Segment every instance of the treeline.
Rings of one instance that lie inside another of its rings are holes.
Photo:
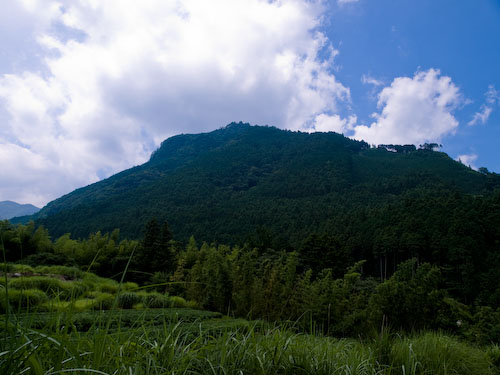
[[[402,241],[416,235],[410,231],[399,233],[408,224],[397,215],[400,210],[394,208],[389,216],[379,213],[387,219],[387,230],[370,228],[370,220],[375,221],[377,216],[366,217],[365,241],[372,231],[382,238],[374,236],[374,252],[356,253],[356,236],[349,241],[335,233],[310,235],[299,249],[276,250],[268,246],[270,242],[265,237],[260,246],[246,245],[232,247],[213,243],[198,245],[193,237],[185,244],[175,241],[167,224],[152,219],[146,227],[142,241],[121,240],[118,229],[109,234],[96,233],[83,240],[74,240],[68,233],[52,241],[48,232],[42,227],[35,228],[34,224],[13,225],[6,221],[0,222],[1,244],[6,261],[35,265],[48,264],[75,265],[103,276],[119,279],[126,270],[126,280],[133,281],[195,301],[199,307],[232,315],[276,321],[291,320],[304,330],[317,329],[332,335],[351,336],[365,335],[387,326],[397,330],[443,329],[481,343],[500,340],[500,312],[495,296],[500,293],[495,279],[500,263],[492,263],[498,255],[494,244],[498,245],[498,230],[488,232],[493,244],[477,241],[476,235],[485,235],[481,222],[471,227],[450,221],[454,216],[440,218],[453,234],[461,228],[463,237],[446,237],[433,247],[427,237],[413,239],[412,253],[396,252],[398,248],[391,240],[391,234]],[[454,203],[459,211],[473,216],[462,215],[463,220],[477,220],[493,202],[479,204],[471,198],[471,204],[478,207],[475,215],[460,199]],[[442,241],[450,241],[455,256],[440,264],[447,254],[435,254],[434,262],[430,258],[434,249],[447,250]],[[464,290],[473,289],[475,280],[480,280],[473,300],[465,301]],[[413,223],[415,229],[440,228],[430,219],[429,228],[423,223]],[[498,215],[485,216],[483,220],[490,221],[499,220]],[[366,260],[357,261],[360,255],[366,255]],[[487,198],[495,200],[499,204],[499,196]],[[469,275],[476,268],[478,275]]]

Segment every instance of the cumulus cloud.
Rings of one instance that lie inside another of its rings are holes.
[[[452,112],[462,103],[462,97],[457,86],[453,83],[450,77],[442,76],[439,70],[429,69],[430,70],[417,72],[413,77],[399,77],[394,79],[390,86],[383,88],[379,95],[377,104],[381,111],[372,115],[375,120],[370,126],[364,125],[355,125],[353,137],[357,139],[362,139],[370,143],[379,144],[383,143],[402,144],[417,144],[427,142],[438,142],[444,135],[453,134],[459,124]]]
[[[320,132],[332,132],[343,133],[348,132],[352,130],[357,121],[357,117],[354,115],[352,115],[347,118],[342,118],[337,114],[329,115],[323,113],[315,117],[314,127],[312,130]]]
[[[459,155],[456,159],[456,160],[469,167],[475,170],[478,170],[478,168],[475,163],[478,157],[478,155],[471,153],[473,154],[467,154]]]
[[[24,40],[7,50],[22,49],[28,42],[31,47],[25,50],[32,65],[18,64],[22,59],[16,54],[6,55],[18,65],[0,65],[0,163],[11,167],[4,170],[0,185],[0,198],[41,205],[75,188],[98,180],[120,170],[145,161],[150,153],[164,138],[177,133],[208,131],[230,122],[240,120],[298,130],[338,130],[352,128],[354,120],[339,118],[338,108],[350,100],[349,89],[340,83],[332,72],[333,59],[337,52],[319,30],[323,9],[320,1],[295,0],[283,1],[248,0],[187,1],[135,0],[87,1],[49,1],[25,0],[14,6],[20,22],[7,26],[14,30],[23,24]]]
[[[495,106],[500,106],[500,92],[495,89],[493,85],[490,85],[487,92],[485,94],[485,103],[481,106],[480,111],[476,112],[473,117],[468,123],[469,126],[480,124],[485,124],[493,110]]]

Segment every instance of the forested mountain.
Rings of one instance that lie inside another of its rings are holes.
[[[50,203],[34,216],[38,224],[43,224],[55,237],[68,232],[75,236],[86,237],[89,233],[120,228],[122,235],[128,238],[139,238],[146,222],[154,216],[160,221],[167,220],[177,238],[184,241],[193,234],[197,239],[224,243],[263,242],[265,246],[285,248],[299,245],[309,234],[325,232],[336,233],[349,222],[374,210],[382,212],[388,205],[394,205],[394,210],[403,210],[408,200],[415,202],[424,197],[438,197],[456,194],[469,196],[487,194],[500,185],[500,177],[495,174],[477,172],[428,147],[420,149],[410,146],[401,147],[391,146],[372,148],[366,143],[353,140],[336,133],[306,133],[286,131],[275,128],[233,123],[210,133],[174,136],[164,141],[147,163],[122,172],[102,181],[77,190]],[[428,214],[438,206],[431,204]]]
[[[19,216],[31,215],[35,213],[40,210],[39,208],[34,206],[30,204],[21,204],[11,201],[0,201],[0,220],[9,219]]]

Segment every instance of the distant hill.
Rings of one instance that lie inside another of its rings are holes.
[[[123,236],[131,238],[141,237],[145,223],[152,217],[162,220],[167,220],[177,239],[185,240],[193,234],[197,239],[231,244],[256,239],[264,242],[268,237],[286,244],[296,245],[311,233],[323,231],[332,231],[352,216],[362,217],[364,210],[395,204],[424,195],[434,197],[453,193],[477,196],[487,194],[500,186],[500,176],[489,173],[479,173],[430,148],[417,149],[413,146],[398,147],[390,145],[372,149],[367,143],[353,140],[336,133],[304,133],[238,123],[233,123],[211,133],[178,135],[165,140],[147,163],[124,171],[102,181],[77,190],[51,202],[34,216],[38,224],[43,224],[54,237],[69,232],[78,237],[84,237],[97,230],[109,231],[119,227]]]
[[[0,220],[10,219],[14,217],[29,215],[31,215],[39,211],[41,209],[30,204],[19,204],[15,202],[9,201],[0,201]]]

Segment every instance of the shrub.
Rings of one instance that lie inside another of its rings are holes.
[[[92,299],[87,299],[83,298],[85,299],[79,299],[75,301],[74,302],[71,307],[75,310],[78,311],[84,311],[92,309],[95,305],[96,304],[96,300]]]
[[[150,308],[162,308],[170,306],[171,302],[168,295],[166,295],[156,292],[152,292],[154,293],[145,293],[141,295],[144,306]]]
[[[94,310],[108,310],[112,308],[114,300],[114,296],[112,294],[103,292],[93,291],[92,292],[88,292],[86,296],[87,298],[94,301],[94,305],[93,303],[92,308]]]
[[[122,292],[124,293],[120,293],[117,297],[117,303],[118,307],[125,309],[129,309],[133,308],[134,305],[141,302],[141,298],[138,294],[130,292]]]
[[[121,289],[125,291],[137,290],[139,287],[137,283],[133,282],[125,282],[124,284],[123,282]]]
[[[171,296],[170,298],[169,296],[170,303],[170,307],[185,308],[189,307],[189,305],[187,301],[184,298],[176,296]]]
[[[101,292],[114,294],[118,292],[119,288],[119,284],[118,283],[111,280],[107,281],[98,283],[96,289]]]
[[[35,308],[35,309],[48,300],[47,295],[40,290],[36,289],[28,289],[24,290],[8,290],[8,302],[13,310],[20,309],[27,309]],[[2,290],[0,296],[0,310],[5,313],[7,308],[7,303],[5,294],[5,290]]]
[[[496,344],[493,344],[486,348],[486,353],[489,359],[492,363],[494,365],[499,369],[500,369],[500,346]]]
[[[185,306],[186,308],[195,309],[200,309],[200,308],[199,304],[195,301],[194,300],[190,300],[186,302],[186,306]]]
[[[42,252],[43,253],[37,253],[29,255],[20,261],[24,264],[34,267],[42,265],[60,265],[67,264],[75,262],[64,254],[58,254]]]
[[[11,264],[9,265],[8,266],[8,272],[15,273],[33,273],[35,272],[34,268],[29,265],[21,264]]]
[[[492,373],[491,368],[492,363],[485,352],[471,346],[456,339],[439,334],[433,333],[427,333],[413,338],[402,338],[394,340],[389,356],[390,358],[389,363],[395,368],[401,369],[405,373],[426,373],[439,375],[443,374],[488,374]]]
[[[44,276],[36,276],[32,277],[22,277],[10,280],[8,284],[9,288],[18,290],[33,289],[38,289],[48,294],[49,296],[63,298],[75,298],[81,296],[87,289],[86,285],[81,282],[74,282],[59,280],[60,279]]]
[[[71,279],[79,279],[83,278],[85,273],[79,269],[75,267],[71,267],[59,265],[55,266],[39,266],[35,268],[36,272],[44,274],[48,274],[61,275]]]

